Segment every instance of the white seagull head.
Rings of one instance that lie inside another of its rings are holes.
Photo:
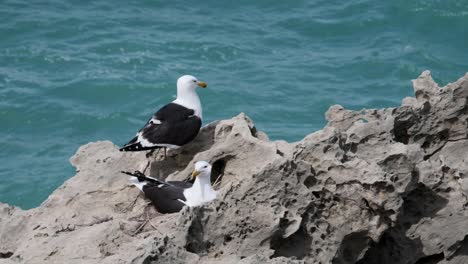
[[[191,90],[192,91],[196,91],[194,90],[198,87],[205,88],[207,87],[207,84],[204,82],[200,81],[195,77],[190,75],[182,75],[177,81],[177,86],[178,90],[183,91]]]
[[[184,75],[177,80],[177,98],[172,102],[180,105],[190,109],[194,110],[194,115],[195,115],[202,119],[202,108],[200,100],[196,92],[196,88],[199,87],[205,88],[207,85],[206,83],[199,80],[193,76],[189,75]]]
[[[192,173],[192,178],[198,177],[201,178],[210,180],[212,166],[207,162],[205,161],[199,161],[195,163],[195,169]]]

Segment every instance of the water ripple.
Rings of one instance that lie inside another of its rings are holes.
[[[267,132],[271,138],[295,141],[325,125],[324,113],[331,104],[340,104],[353,109],[397,106],[402,98],[412,93],[410,81],[423,70],[430,69],[438,81],[443,84],[464,74],[468,68],[468,19],[466,2],[461,0],[436,1],[432,0],[378,2],[367,0],[340,1],[332,0],[273,2],[267,0],[226,2],[207,0],[196,4],[186,1],[46,1],[6,0],[2,2],[0,30],[0,123],[0,144],[4,146],[0,152],[0,200],[27,208],[40,204],[52,190],[74,173],[67,160],[80,145],[91,141],[109,139],[120,145],[136,131],[157,108],[175,97],[175,81],[179,75],[190,73],[208,82],[210,88],[200,91],[206,123],[245,112],[254,119],[259,129]],[[18,192],[11,191],[14,184],[23,184],[24,188]]]

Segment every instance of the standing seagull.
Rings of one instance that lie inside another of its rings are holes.
[[[130,182],[143,192],[147,198],[149,198],[160,213],[172,213],[180,211],[184,205],[191,207],[199,206],[209,202],[216,198],[217,192],[211,187],[211,165],[205,161],[200,161],[195,164],[195,169],[192,174],[192,178],[195,178],[193,185],[191,183],[182,181],[171,181],[165,182],[152,177],[146,176],[140,172],[132,173],[123,171],[121,172],[131,176]]]
[[[159,109],[148,121],[144,127],[136,134],[137,135],[119,150],[122,151],[140,151],[161,148],[178,148],[194,139],[197,135],[200,129],[202,122],[202,109],[199,97],[196,92],[197,87],[205,88],[207,84],[190,75],[184,75],[177,80],[177,98],[172,102]]]

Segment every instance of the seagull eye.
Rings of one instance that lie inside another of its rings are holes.
[[[203,168],[207,168],[206,164]]]
[[[196,80],[193,80],[193,82],[196,82]]]

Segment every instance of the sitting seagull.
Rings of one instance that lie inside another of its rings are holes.
[[[144,127],[136,134],[137,135],[119,150],[122,151],[139,151],[162,148],[166,151],[166,148],[178,148],[191,141],[197,136],[202,124],[202,109],[199,97],[196,92],[197,87],[205,88],[207,84],[190,75],[184,75],[177,80],[177,98],[172,102],[159,109],[148,121]]]
[[[198,161],[195,165],[195,169],[192,174],[192,179],[196,178],[193,184],[183,181],[170,181],[166,182],[152,177],[146,176],[142,173],[137,171],[133,173],[123,171],[121,172],[131,176],[130,182],[143,192],[147,198],[149,198],[160,213],[171,213],[178,212],[182,209],[184,205],[191,207],[199,206],[209,202],[216,198],[217,192],[212,188],[210,179],[211,175],[211,165],[205,161]]]

